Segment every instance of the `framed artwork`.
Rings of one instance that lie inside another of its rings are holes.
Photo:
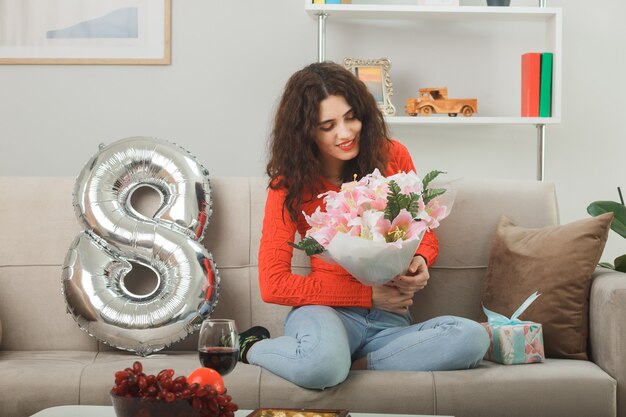
[[[171,46],[171,0],[0,0],[0,64],[160,64],[165,65],[170,64]]]
[[[388,58],[372,59],[366,59],[344,58],[344,67],[353,72],[357,78],[363,81],[376,100],[379,108],[385,116],[391,116],[395,115],[395,108],[390,101],[393,94],[393,89],[390,74],[391,62]]]

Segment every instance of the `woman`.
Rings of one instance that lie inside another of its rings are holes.
[[[264,368],[303,387],[320,389],[338,384],[346,378],[350,369],[415,370],[443,370],[473,368],[479,364],[489,344],[487,333],[477,322],[448,315],[412,325],[408,309],[415,293],[426,286],[429,278],[428,268],[434,263],[438,253],[438,242],[431,230],[425,235],[405,275],[396,276],[388,285],[371,287],[363,285],[342,268],[312,257],[310,275],[302,276],[291,272],[292,247],[287,242],[293,242],[296,231],[303,236],[308,228],[302,210],[310,215],[318,206],[325,208],[319,194],[329,190],[338,191],[343,182],[351,181],[356,172],[358,179],[378,168],[385,176],[416,169],[405,146],[388,138],[385,122],[374,99],[362,82],[341,66],[329,62],[312,64],[297,72],[287,82],[274,122],[267,173],[270,179],[259,256],[259,276],[261,295],[264,301],[293,307],[285,322],[284,336],[272,339],[264,328],[256,327],[242,334],[241,360]]]

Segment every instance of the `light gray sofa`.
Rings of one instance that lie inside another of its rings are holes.
[[[352,371],[344,384],[321,391],[304,390],[258,367],[240,363],[225,379],[229,391],[241,408],[273,407],[346,408],[355,412],[455,415],[459,417],[482,416],[626,416],[626,280],[623,274],[598,269],[591,289],[590,340],[593,361],[548,359],[544,364],[505,366],[485,361],[478,369],[446,372],[408,372]],[[81,330],[67,312],[61,289],[61,266],[70,243],[80,230],[71,205],[74,178],[30,177],[2,177],[0,181],[0,319],[3,328],[0,352],[0,417],[24,417],[48,407],[65,404],[110,404],[109,394],[115,371],[129,366],[137,357],[132,353],[118,351],[100,343]],[[493,233],[500,215],[505,214],[518,224],[534,228],[558,223],[558,213],[553,184],[536,182],[463,180],[451,215],[437,231],[441,253],[427,288],[417,294],[412,311],[415,321],[449,313],[476,319],[479,313],[481,292]],[[211,178],[214,212],[204,242],[215,258],[222,280],[219,302],[213,316],[235,318],[240,330],[258,324],[268,327],[274,336],[280,334],[287,307],[265,304],[259,297],[257,278],[257,257],[265,195],[265,181],[260,178]],[[142,359],[145,369],[153,374],[164,368],[174,368],[177,374],[187,374],[200,365],[195,350],[196,338],[192,336],[167,351]],[[297,271],[306,273],[307,258],[298,255],[293,262]]]

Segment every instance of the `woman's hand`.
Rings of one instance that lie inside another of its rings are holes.
[[[393,286],[388,285],[372,286],[372,307],[402,315],[406,313],[410,305],[413,305],[413,293],[407,293]]]
[[[398,275],[385,285],[372,287],[372,303],[374,308],[400,314],[404,314],[413,303],[413,297],[415,293],[425,287],[429,278],[429,271],[425,260],[422,256],[416,255],[413,259],[405,275]]]
[[[415,255],[405,275],[399,275],[393,278],[387,285],[393,286],[397,288],[401,291],[412,295],[416,292],[422,290],[427,284],[429,277],[429,271],[425,259],[419,255]]]

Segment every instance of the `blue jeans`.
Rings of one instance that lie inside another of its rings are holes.
[[[437,371],[474,368],[478,366],[489,346],[489,339],[486,330],[478,323],[468,319],[452,316],[442,316],[420,323],[411,325],[411,319],[408,313],[404,316],[376,309],[317,306],[305,306],[292,309],[285,322],[284,336],[260,341],[253,345],[248,354],[248,361],[305,388],[321,389],[341,383],[347,377],[353,360],[367,356],[368,370]]]

